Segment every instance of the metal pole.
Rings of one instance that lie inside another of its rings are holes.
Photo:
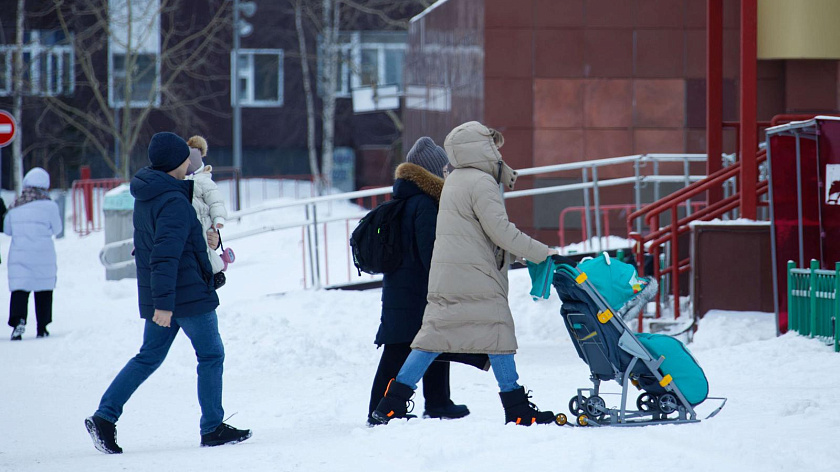
[[[639,211],[641,208],[641,187],[640,164],[640,160],[636,160],[634,163],[634,170],[636,182],[635,183],[635,211]],[[642,218],[636,218],[636,232],[641,235],[642,231]]]
[[[741,20],[740,37],[741,41],[740,74],[740,143],[739,158],[741,163],[740,174],[740,217],[755,220],[757,215],[757,197],[756,193],[757,177],[756,155],[757,145],[757,29],[757,0],[741,0]]]
[[[120,139],[121,135],[119,134],[120,126],[120,116],[119,109],[115,108],[114,110],[115,126],[114,130],[117,130],[117,135],[114,139],[114,151],[115,153],[114,158],[115,162],[115,166],[118,170],[117,173],[119,178],[121,174],[119,170],[121,168],[120,159]]]
[[[690,179],[690,168],[689,163],[687,158],[684,158],[684,187],[688,187],[691,184]],[[686,206],[685,215],[690,216],[692,211],[691,206],[691,199],[687,197],[686,202]]]
[[[598,185],[597,166],[592,166],[593,187],[595,211],[595,224],[597,243],[598,252],[602,251],[601,237],[602,237],[599,190]]]
[[[654,201],[660,201],[660,184],[657,179],[654,183]],[[658,177],[659,175],[659,164],[658,160],[654,160],[653,164],[654,170],[654,175]]]
[[[802,185],[801,162],[800,138],[797,131],[793,130],[795,136],[796,150],[796,164],[797,186],[797,201],[798,223],[798,242],[799,254],[798,267],[805,267],[804,260],[803,208],[802,205]],[[744,191],[743,184],[741,190]]]
[[[723,54],[723,0],[707,0],[706,75],[707,80],[706,89],[706,138],[707,160],[707,175],[711,175],[722,168],[721,157],[722,151],[722,120]],[[708,206],[721,200],[721,192],[719,188],[714,187],[707,190]]]
[[[585,187],[583,190],[585,218],[585,221],[587,230],[592,228],[590,211],[589,202],[589,189]],[[587,168],[583,167],[582,169],[582,183],[585,184],[588,182],[588,175]],[[588,241],[584,240],[584,250],[586,250],[588,246]],[[586,234],[584,239],[588,239],[588,234]]]
[[[313,250],[311,229],[311,225],[306,225],[307,241],[307,249],[309,253],[310,265],[310,274],[312,282],[312,286],[315,287],[316,286],[315,277],[315,267],[313,254]],[[308,222],[310,210],[309,209],[310,205],[308,203],[305,207],[305,217]]]
[[[315,276],[316,276],[314,285],[315,289],[321,288],[320,271],[319,243],[319,241],[317,226],[317,204],[312,204],[313,220],[314,239],[315,253]]]
[[[768,194],[771,229],[771,254],[774,307],[776,327],[776,336],[782,335],[780,323],[779,278],[777,273],[779,261],[776,251],[776,234],[775,236],[776,225],[774,212],[773,185],[771,155],[770,136],[766,136],[767,161],[768,176],[767,174],[768,186]],[[788,329],[790,329],[790,306],[788,306]],[[790,303],[790,297],[787,302]]]
[[[241,140],[241,112],[239,92],[239,65],[240,33],[239,29],[240,19],[240,15],[239,0],[233,0],[233,55],[231,63],[231,94],[233,109],[233,168],[242,169]]]

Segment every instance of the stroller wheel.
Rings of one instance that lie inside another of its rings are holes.
[[[650,413],[658,411],[658,401],[657,397],[649,393],[643,393],[637,398],[636,405],[639,411],[647,413]]]
[[[676,398],[674,394],[669,393],[665,393],[659,397],[658,402],[658,406],[660,411],[666,415],[676,411],[678,407],[678,403]]]
[[[588,418],[585,414],[581,414],[581,415],[577,417],[577,421],[578,425],[583,426],[587,426],[588,424]]]
[[[569,410],[573,415],[578,416],[582,414],[584,410],[582,405],[585,405],[587,401],[587,397],[582,397],[582,403],[577,395],[571,398],[569,405]]]
[[[555,423],[558,425],[562,426],[566,424],[568,420],[566,415],[562,413],[559,413],[555,418]]]
[[[597,417],[603,415],[606,410],[605,401],[599,396],[594,396],[586,399],[585,409],[587,414],[592,417]]]

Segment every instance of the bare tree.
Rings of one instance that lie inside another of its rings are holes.
[[[20,193],[22,189],[23,174],[22,129],[23,77],[23,47],[25,4],[24,0],[18,0],[17,4],[16,21],[16,29],[15,68],[13,76],[14,83],[13,88],[13,114],[18,126],[13,144],[12,172],[13,174],[12,179],[14,188],[16,193]]]
[[[332,179],[336,93],[338,74],[338,35],[340,23],[340,10],[341,6],[339,0],[323,0],[323,26],[322,35],[323,47],[322,51],[326,58],[324,62],[322,79],[323,86],[322,107],[322,178],[326,189],[332,188]]]
[[[183,130],[197,129],[201,124],[198,112],[226,116],[212,105],[213,101],[227,92],[212,89],[209,85],[213,80],[229,78],[211,58],[213,52],[228,49],[221,33],[230,27],[230,17],[221,0],[214,1],[206,23],[196,24],[195,19],[183,20],[183,0],[55,0],[52,9],[63,31],[73,44],[76,65],[82,79],[76,82],[76,88],[86,91],[91,98],[87,103],[72,102],[61,97],[47,96],[44,100],[47,110],[58,118],[61,124],[74,130],[84,137],[84,145],[94,149],[115,174],[127,180],[132,172],[131,151],[148,128],[148,120],[152,112],[160,110]],[[111,62],[111,71],[103,69],[102,65]]]
[[[323,185],[318,165],[315,142],[315,120],[314,101],[309,68],[309,58],[306,43],[305,31],[303,27],[302,14],[302,0],[295,0],[294,5],[296,31],[298,36],[299,50],[307,112],[307,144],[310,168],[310,172],[313,176],[314,182],[319,195],[322,193]]]
[[[360,73],[360,65],[352,63],[352,58],[340,54],[340,32],[342,25],[354,25],[363,23],[363,17],[373,17],[381,24],[383,29],[396,30],[404,30],[408,28],[410,12],[416,12],[417,6],[428,7],[434,2],[427,0],[415,0],[400,2],[389,0],[321,0],[320,9],[316,0],[293,0],[300,55],[302,64],[304,87],[307,104],[308,142],[311,174],[319,177],[319,182],[323,188],[330,188],[332,183],[332,172],[336,103],[336,94],[339,72],[343,61],[349,61],[347,65],[356,73]],[[310,83],[309,64],[310,57],[306,48],[304,18],[308,19],[319,35],[318,61],[319,65],[317,78],[321,104],[320,116],[322,125],[321,164],[319,169],[314,148],[315,132],[314,90]],[[386,110],[386,115],[391,119],[398,130],[402,130],[403,124],[398,115],[391,110]]]

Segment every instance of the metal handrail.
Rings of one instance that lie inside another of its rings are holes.
[[[600,218],[596,219],[595,225],[591,225],[591,208],[597,215],[600,207],[600,187],[611,187],[621,185],[635,184],[636,209],[641,207],[641,196],[640,189],[647,183],[657,184],[666,182],[690,184],[705,177],[688,174],[688,162],[701,162],[705,160],[705,154],[642,154],[604,159],[522,169],[518,171],[518,175],[525,176],[580,170],[583,182],[549,187],[508,192],[503,195],[505,199],[557,193],[578,190],[584,190],[584,204],[586,211],[587,226],[594,229],[600,245],[601,231]],[[304,251],[304,265],[306,265],[308,253],[312,286],[320,287],[320,266],[312,261],[319,261],[319,227],[324,224],[343,220],[349,221],[363,217],[365,212],[333,217],[318,218],[319,204],[345,201],[391,194],[393,190],[391,186],[267,204],[230,213],[227,220],[235,220],[269,211],[303,207],[307,213],[303,220],[279,225],[271,225],[225,236],[225,241],[231,241],[268,232],[302,227],[307,235]],[[598,179],[598,168],[629,163],[635,164],[635,176],[603,180]],[[685,163],[683,175],[658,175],[660,162],[681,162]],[[641,170],[648,163],[653,163],[653,175],[642,175]],[[590,205],[590,193],[594,193],[594,205]],[[326,226],[324,226],[324,237],[326,237]]]
[[[248,209],[229,213],[228,220],[239,220],[244,216],[248,216],[262,212],[295,207],[312,205],[320,203],[327,203],[335,201],[340,201],[389,194],[393,191],[393,186],[389,186],[372,189],[336,194],[295,200],[291,202],[280,202],[261,205]]]
[[[539,174],[573,170],[580,170],[585,168],[602,167],[640,161],[648,161],[681,162],[687,160],[690,162],[705,162],[706,158],[706,154],[683,154],[656,153],[652,154],[640,154],[572,163],[552,165],[522,169],[517,171],[518,176],[525,176]]]
[[[627,220],[628,236],[636,242],[635,249],[638,269],[644,275],[644,256],[647,244],[654,257],[655,262],[659,259],[661,246],[670,241],[670,265],[661,268],[658,263],[653,264],[655,278],[659,280],[663,273],[671,275],[670,281],[674,299],[673,311],[675,319],[680,316],[679,297],[679,275],[690,270],[690,260],[680,260],[678,254],[678,237],[690,231],[689,223],[700,220],[707,220],[720,217],[740,206],[740,191],[697,212],[681,218],[677,215],[678,207],[714,187],[723,185],[726,181],[740,174],[741,160],[734,165],[717,171],[707,178],[679,190],[628,215]],[[648,225],[650,232],[644,236],[632,230],[633,223],[641,216]],[[671,222],[667,227],[659,227],[660,215],[670,210]],[[761,195],[767,192],[768,186],[765,180],[756,186],[756,195]],[[760,165],[766,158],[766,149],[757,151],[756,165]],[[656,301],[656,317],[661,316],[661,293],[657,293]],[[640,312],[638,326],[641,331],[642,324]]]

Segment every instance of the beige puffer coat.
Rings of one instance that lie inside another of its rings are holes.
[[[454,129],[445,139],[445,149],[455,169],[446,179],[441,197],[430,275],[428,301],[421,329],[412,343],[412,348],[432,352],[508,354],[517,350],[514,323],[508,304],[508,283],[507,268],[510,261],[509,253],[537,263],[543,262],[552,252],[548,247],[521,232],[508,219],[499,189],[498,176],[512,189],[516,174],[501,161],[501,155],[492,140],[488,128],[477,122],[468,122]]]

